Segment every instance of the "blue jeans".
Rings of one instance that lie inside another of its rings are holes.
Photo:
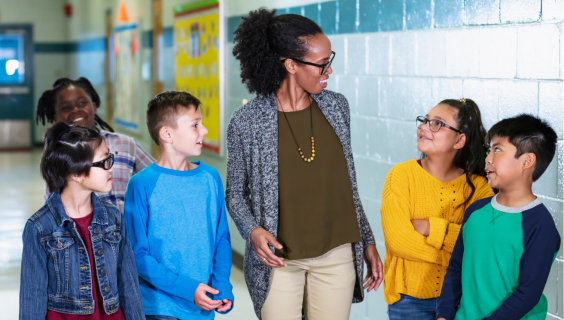
[[[436,318],[437,298],[429,299],[420,299],[405,295],[401,295],[400,300],[393,304],[388,306],[388,315],[390,320],[435,320]]]
[[[154,315],[146,315],[146,320],[181,320],[176,318],[168,316]]]

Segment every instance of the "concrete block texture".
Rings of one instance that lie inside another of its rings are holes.
[[[559,168],[558,157],[558,149],[555,157],[541,177],[533,185],[533,193],[553,198],[558,198],[558,172]]]
[[[452,29],[446,31],[446,75],[449,77],[479,77],[480,67],[480,30],[477,28],[471,28],[469,29]]]
[[[379,199],[380,195],[375,199],[367,197],[361,197],[362,204],[366,215],[373,232],[376,241],[384,242],[383,232],[381,224],[381,217],[380,212],[381,202]]]
[[[564,141],[560,140],[558,143],[558,153],[557,151],[558,157],[553,160],[554,161],[558,161],[559,166],[558,171],[558,193],[557,198],[560,199],[564,199]],[[561,236],[563,236],[562,233]]]
[[[378,32],[378,12],[379,8],[378,5],[378,1],[370,0],[359,0],[358,5],[359,3],[359,22],[358,31],[363,33],[370,32]]]
[[[498,24],[500,23],[499,8],[499,0],[465,0],[465,7],[466,23],[469,25],[485,25]]]
[[[431,31],[421,31],[417,32],[417,52],[416,75],[423,76],[446,76],[446,32],[443,30],[433,30]]]
[[[479,56],[480,62],[480,78],[514,78],[516,75],[517,37],[517,28],[513,27],[488,27],[480,29],[479,42],[480,52]]]
[[[357,77],[358,85],[358,92],[357,111],[359,115],[363,116],[374,117],[378,117],[378,105],[379,101],[378,97],[379,93],[379,78],[372,76],[363,76]]]
[[[328,37],[330,40],[332,49],[336,54],[331,67],[333,71],[333,74],[345,74],[346,51],[346,47],[345,40],[347,36],[343,35],[333,35]]]
[[[338,10],[338,33],[352,33],[357,32],[357,26],[358,28],[357,19],[358,10],[357,7],[357,0],[337,0]]]
[[[441,101],[447,99],[458,99],[462,98],[463,94],[463,90],[462,79],[434,78],[432,86],[432,98],[436,105]]]
[[[353,153],[354,155],[368,156],[368,150],[367,143],[368,145],[367,136],[367,132],[366,123],[367,121],[365,117],[355,115],[351,115],[351,141]]]
[[[308,5],[307,5],[303,7],[304,15],[306,17],[312,20],[317,24],[320,25],[321,21],[320,8],[320,4],[316,3]]]
[[[389,171],[393,166],[393,164],[365,157],[355,157],[355,167],[356,169],[359,193],[361,197],[380,198],[382,194],[383,187],[386,176]]]
[[[348,35],[346,41],[347,41],[346,52],[346,65],[345,69],[347,74],[361,75],[366,74],[366,61],[369,57],[367,54],[367,40],[368,36],[364,34],[356,34],[352,35]]]
[[[432,78],[409,77],[411,78],[406,78],[406,87],[405,110],[405,114],[404,119],[407,121],[413,121],[415,124],[415,119],[419,116],[425,116],[439,101],[433,100],[433,82]]]
[[[558,81],[556,82],[539,82],[539,117],[540,117],[548,121],[551,126],[556,132],[560,140],[564,138],[564,100],[563,95],[564,83]]]
[[[405,0],[397,1],[399,0],[379,0],[378,9],[378,31],[391,31],[404,30],[405,18]]]
[[[434,12],[433,16],[434,22],[434,27],[443,28],[463,26],[465,23],[464,0],[434,0]]]
[[[406,4],[406,27],[408,30],[413,29],[427,29],[433,26],[433,0],[405,0]]]
[[[391,44],[392,36],[388,33],[373,33],[368,36],[367,55],[367,73],[370,75],[391,75],[392,63],[391,59],[392,55],[392,42]]]
[[[541,9],[541,0],[500,0],[500,17],[501,23],[517,23],[538,21],[540,19]]]
[[[351,115],[355,115],[358,114],[357,106],[358,96],[358,89],[357,80],[355,76],[345,75],[338,75],[338,92],[344,95],[347,99],[349,104]]]
[[[512,117],[524,113],[530,114],[538,117],[538,82],[528,81],[499,81],[499,101],[500,119]]]
[[[381,77],[379,81],[379,91],[378,116],[388,118],[404,119],[404,110],[406,94],[406,79],[398,77]]]
[[[547,21],[551,20],[562,21],[564,12],[564,0],[542,0],[542,8],[541,17],[543,21]]]
[[[417,129],[415,121],[404,121],[388,119],[368,119],[367,124],[367,129],[368,149],[370,157],[382,161],[389,163],[397,163],[404,162],[417,157],[419,153],[417,149],[417,140],[416,135]],[[384,180],[380,181],[382,188]]]
[[[415,75],[416,63],[418,58],[417,47],[417,42],[418,32],[404,32],[400,33],[396,33],[390,34],[391,38],[391,75]]]
[[[496,123],[499,121],[499,85],[497,80],[490,80],[468,79],[463,81],[463,97],[473,99],[478,106],[480,110],[484,127],[488,130]]]
[[[553,315],[558,317],[562,317],[562,278],[563,268],[564,264],[560,261],[555,261],[552,266],[543,294],[545,295],[548,300],[548,312]],[[548,316],[547,319],[551,319]]]
[[[517,30],[517,77],[528,79],[558,79],[560,72],[560,48],[559,44],[560,36],[560,30],[556,24],[543,24],[541,25],[526,25],[520,26]]]
[[[329,1],[320,3],[321,8],[320,21],[319,25],[320,25],[323,31],[326,35],[337,34],[337,9],[335,1]]]

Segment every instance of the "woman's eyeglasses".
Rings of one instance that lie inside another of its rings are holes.
[[[105,170],[108,170],[112,168],[114,163],[114,154],[110,153],[108,157],[106,159],[96,162],[92,163],[92,167],[97,167],[101,168]]]
[[[443,122],[439,120],[433,119],[431,120],[421,116],[420,116],[416,118],[416,123],[418,128],[422,125],[429,123],[429,127],[431,131],[436,132],[437,132],[443,127],[449,128],[450,129],[458,133],[462,134],[463,132],[451,126],[450,126]]]
[[[328,70],[331,65],[333,60],[335,56],[335,52],[333,50],[330,58],[328,63],[324,64],[317,64],[301,60],[297,59],[290,58],[290,59],[298,62],[303,64],[315,66],[321,68],[321,75],[325,74]],[[283,62],[289,59],[284,59],[280,61]]]

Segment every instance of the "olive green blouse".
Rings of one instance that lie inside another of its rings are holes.
[[[301,157],[283,112],[278,111],[278,124],[279,206],[278,241],[284,246],[282,250],[276,250],[275,255],[292,260],[317,257],[345,243],[360,242],[361,240],[351,185],[344,154],[340,140],[314,100],[310,107],[296,112],[289,112],[285,114],[300,146],[306,158],[311,158],[311,125],[310,108],[313,115],[313,126],[315,142],[315,161],[305,162]]]

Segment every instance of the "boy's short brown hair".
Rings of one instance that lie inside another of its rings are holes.
[[[181,110],[193,107],[197,110],[201,105],[200,100],[187,92],[167,91],[157,95],[149,101],[147,111],[147,124],[150,135],[154,142],[159,145],[159,131],[163,126],[167,126],[177,129],[177,119]]]

